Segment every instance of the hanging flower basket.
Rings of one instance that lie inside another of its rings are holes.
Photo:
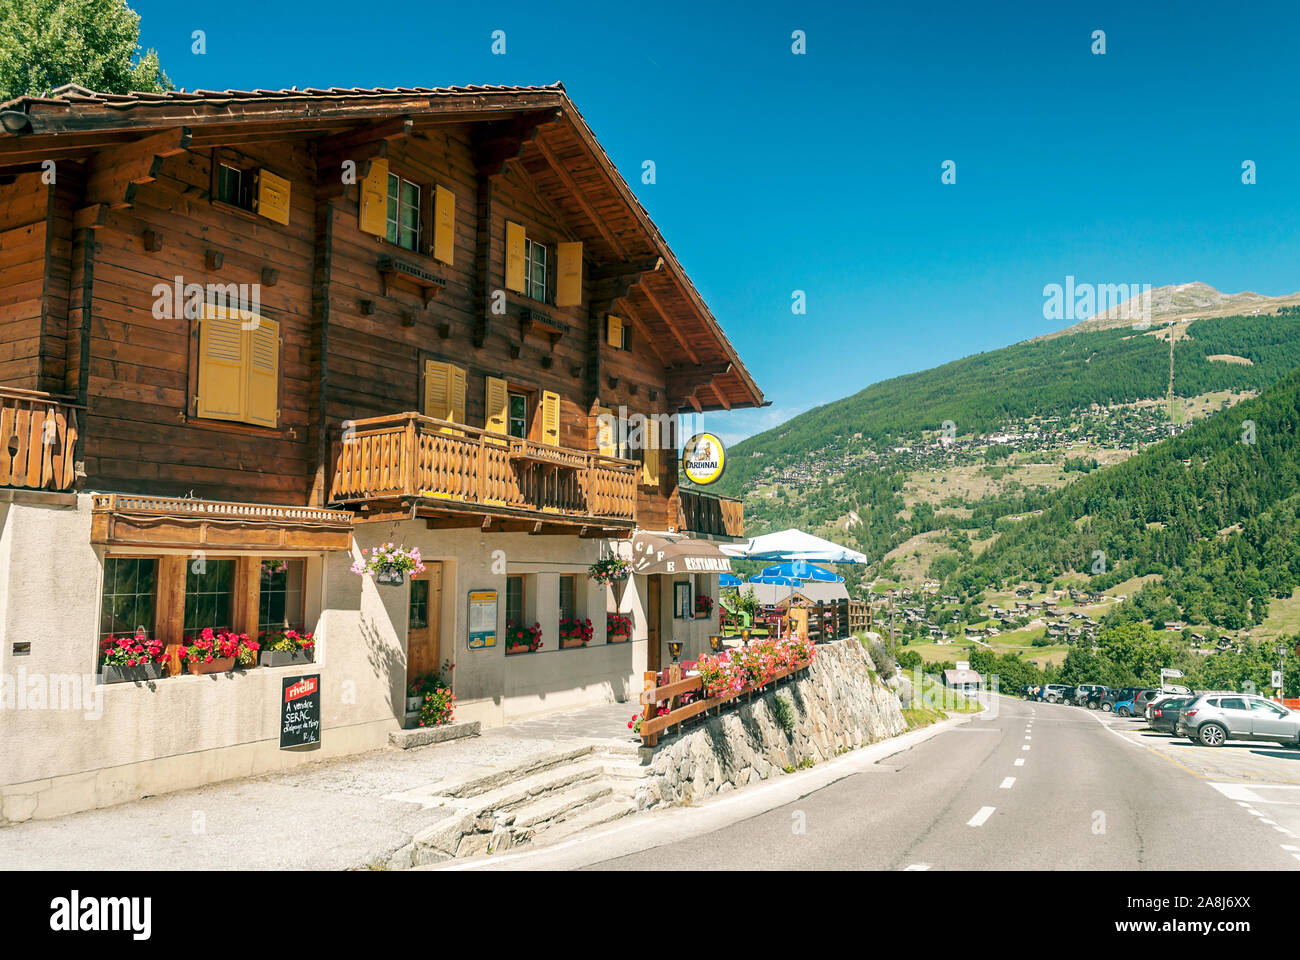
[[[362,548],[362,559],[355,561],[351,569],[354,574],[372,577],[377,584],[387,586],[402,586],[408,573],[418,574],[425,570],[418,546],[412,548],[396,547],[392,542],[370,549]]]
[[[612,555],[601,559],[589,566],[588,575],[589,579],[601,585],[607,585],[624,580],[628,575],[631,565],[630,561]]]

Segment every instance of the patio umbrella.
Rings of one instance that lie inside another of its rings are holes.
[[[805,560],[797,560],[777,564],[764,568],[762,575],[789,577],[801,581],[830,582],[843,582],[845,578],[829,570],[815,565]]]
[[[801,560],[824,563],[866,563],[868,558],[864,554],[797,529],[790,529],[752,538],[745,543],[720,545],[720,549],[728,555],[739,558],[765,560]]]
[[[719,574],[719,587],[737,587],[743,582],[741,578],[733,574],[727,573]]]
[[[800,586],[800,581],[792,578],[776,575],[769,575],[765,574],[750,578],[749,582],[755,584],[760,584],[790,586]]]

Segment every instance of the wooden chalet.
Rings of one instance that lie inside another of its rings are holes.
[[[9,670],[19,649],[32,669],[96,675],[98,642],[126,630],[158,637],[170,653],[156,703],[132,683],[102,685],[114,721],[166,723],[199,707],[239,717],[234,728],[187,743],[180,731],[160,735],[152,757],[89,756],[60,765],[35,753],[0,760],[0,788],[156,759],[254,746],[256,769],[275,765],[276,669],[236,671],[228,690],[183,674],[183,645],[203,625],[263,635],[285,628],[317,631],[315,668],[363,680],[356,702],[324,706],[326,750],[369,749],[403,724],[406,684],[450,661],[462,712],[487,722],[616,697],[646,669],[657,669],[671,639],[704,650],[710,628],[675,608],[681,577],[650,575],[608,591],[585,578],[587,566],[639,529],[724,541],[745,536],[739,502],[677,487],[679,414],[707,416],[764,404],[764,396],[672,252],[560,85],[203,91],[108,96],[72,85],[0,105],[0,581],[0,669]],[[348,572],[363,549],[391,541],[420,548],[428,570],[394,591]],[[490,591],[498,602],[494,642],[471,647],[466,597]],[[546,642],[535,656],[505,653],[506,622],[541,622]],[[591,619],[596,635],[579,650],[559,649],[558,620]],[[131,767],[118,791],[160,789],[155,773]],[[630,643],[606,634],[606,611],[632,616]],[[691,576],[689,591],[717,593],[716,576]],[[176,784],[217,778],[220,758]],[[47,610],[72,585],[76,598]]]

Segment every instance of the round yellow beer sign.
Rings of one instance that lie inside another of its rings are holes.
[[[716,435],[709,433],[700,433],[691,437],[684,446],[682,458],[683,471],[688,479],[697,485],[707,485],[716,481],[722,476],[725,465],[725,450],[723,444]]]

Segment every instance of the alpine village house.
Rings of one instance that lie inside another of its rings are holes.
[[[634,711],[644,672],[705,651],[718,616],[700,614],[727,564],[716,543],[743,538],[740,503],[677,487],[680,416],[763,405],[763,395],[669,248],[559,84],[553,86],[221,91],[104,95],[73,85],[0,104],[0,824],[44,817],[380,747],[408,724],[408,684],[441,668],[456,693],[456,720],[495,724],[554,710],[625,699]],[[183,648],[208,628],[265,637],[290,629],[314,634],[314,652],[278,665],[264,658],[215,673],[192,672]],[[100,671],[100,647],[108,637],[154,639],[163,649],[156,679],[119,681]],[[319,699],[318,743],[282,750],[285,692],[301,677]],[[386,543],[420,551],[425,567],[393,585],[352,571],[364,551]],[[614,554],[634,561],[632,576],[607,585],[587,577],[590,565]],[[541,627],[541,646],[507,649],[507,622]],[[591,620],[590,639],[560,644],[560,619]],[[630,619],[630,633],[606,630],[613,613]]]

